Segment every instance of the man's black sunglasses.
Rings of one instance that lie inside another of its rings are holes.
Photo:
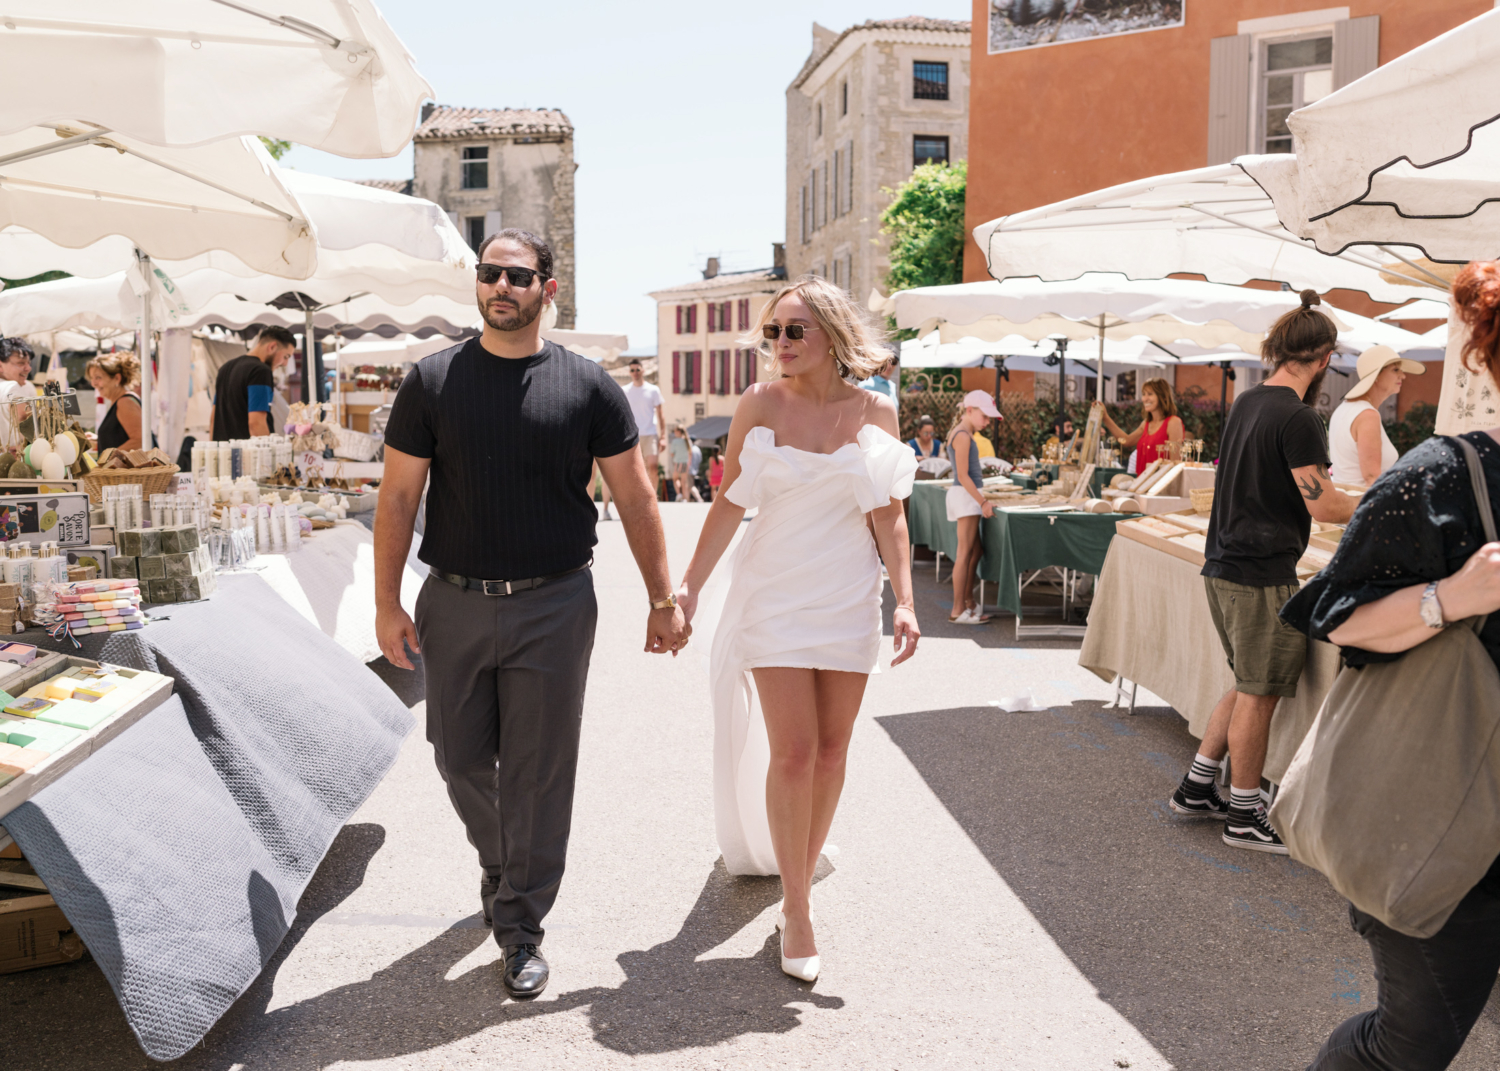
[[[476,268],[478,281],[485,285],[494,285],[499,282],[502,274],[508,276],[510,285],[514,288],[523,290],[529,288],[532,282],[540,273],[533,269],[497,265],[486,263],[479,263]]]
[[[779,325],[769,324],[763,326],[763,337],[769,340],[778,340],[784,330],[788,340],[800,340],[804,337],[805,325],[797,323],[792,323],[783,327]]]

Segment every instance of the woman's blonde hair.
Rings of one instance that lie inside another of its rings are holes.
[[[884,345],[884,334],[844,290],[818,276],[805,275],[778,291],[762,310],[750,332],[740,338],[742,344],[752,345],[767,360],[766,369],[771,372],[780,371],[773,344],[762,336],[762,328],[774,317],[779,302],[788,295],[798,294],[808,307],[816,324],[829,338],[831,351],[840,375],[860,382],[874,375],[895,355]]]
[[[140,364],[134,354],[128,351],[118,351],[111,353],[99,354],[85,365],[85,373],[96,369],[110,378],[119,378],[122,385],[127,389],[138,380]]]
[[[1159,402],[1165,420],[1178,415],[1178,411],[1173,390],[1170,384],[1164,378],[1152,378],[1146,380],[1141,387],[1142,393],[1148,389],[1155,395]]]

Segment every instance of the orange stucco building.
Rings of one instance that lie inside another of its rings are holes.
[[[1109,23],[1109,0],[974,0],[970,86],[969,178],[966,212],[968,230],[994,218],[1129,181],[1226,161],[1246,152],[1289,151],[1289,142],[1278,138],[1285,114],[1495,6],[1493,0],[1352,0],[1347,5],[1319,6],[1317,0],[1158,0],[1158,28],[1141,28],[1139,15]],[[1177,369],[1179,390],[1197,382],[1217,396],[1220,374],[1214,369]],[[1335,293],[1330,300],[1353,311],[1372,314],[1392,307],[1371,303],[1363,294]],[[983,253],[970,237],[965,256],[965,280],[988,278]],[[1426,386],[1428,376],[1408,379],[1414,391]],[[1087,36],[1103,27],[1109,36]]]

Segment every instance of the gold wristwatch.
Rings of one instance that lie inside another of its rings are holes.
[[[665,599],[658,601],[652,601],[650,604],[652,611],[670,608],[676,608],[678,604],[674,593],[668,595]]]

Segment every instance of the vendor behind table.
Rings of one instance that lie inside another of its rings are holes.
[[[1102,402],[1093,403],[1101,412],[1102,423],[1120,442],[1122,455],[1134,448],[1136,455],[1135,476],[1141,473],[1157,458],[1166,442],[1179,443],[1184,439],[1184,423],[1178,414],[1172,387],[1163,378],[1152,378],[1143,383],[1141,395],[1144,420],[1133,432],[1127,433],[1111,418]]]
[[[1329,446],[1332,462],[1331,473],[1335,482],[1368,486],[1397,460],[1398,454],[1386,433],[1379,410],[1382,403],[1400,391],[1407,374],[1424,374],[1425,366],[1418,362],[1402,358],[1388,346],[1378,345],[1363,352],[1357,362],[1357,380],[1329,420]]]
[[[1354,500],[1332,485],[1322,422],[1306,400],[1317,396],[1337,340],[1337,327],[1317,309],[1318,294],[1303,290],[1301,307],[1282,316],[1266,336],[1261,355],[1274,369],[1266,381],[1237,398],[1225,422],[1202,573],[1211,614],[1236,682],[1215,706],[1195,760],[1169,802],[1174,813],[1224,820],[1223,842],[1234,847],[1279,854],[1287,851],[1267,819],[1260,789],[1272,717],[1281,696],[1294,697],[1307,653],[1307,638],[1278,617],[1280,608],[1299,589],[1295,565],[1307,548],[1312,520],[1342,525],[1352,515]],[[1227,752],[1231,757],[1231,798],[1226,804],[1213,784]]]
[[[248,352],[227,362],[220,368],[215,382],[214,407],[210,415],[210,436],[216,441],[242,440],[272,434],[271,415],[275,385],[274,371],[286,363],[295,348],[295,338],[285,327],[273,326],[264,329]]]

